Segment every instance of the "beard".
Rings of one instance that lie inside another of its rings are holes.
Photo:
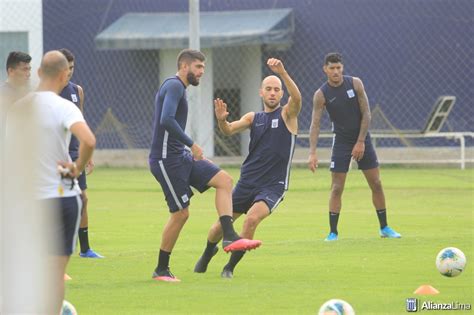
[[[187,80],[189,83],[190,84],[194,86],[198,86],[199,84],[199,79],[193,74],[195,73],[189,72],[187,75]]]
[[[266,107],[271,108],[269,109],[274,109],[280,105],[280,102],[272,101],[266,101],[268,102],[264,102]]]

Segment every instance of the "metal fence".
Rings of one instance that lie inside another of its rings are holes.
[[[216,11],[264,10],[266,16],[279,9],[291,9],[292,27],[288,45],[247,44],[212,48],[212,64],[213,96],[224,98],[229,105],[232,119],[236,119],[250,107],[245,101],[252,98],[245,94],[255,93],[258,102],[250,105],[257,110],[262,108],[258,100],[258,86],[242,88],[250,79],[248,72],[243,70],[256,51],[259,55],[260,79],[271,73],[264,64],[268,57],[280,57],[302,91],[303,107],[299,124],[301,134],[307,133],[310,124],[313,92],[325,81],[322,66],[324,55],[332,50],[343,53],[346,74],[360,77],[364,82],[373,114],[371,130],[396,133],[421,130],[425,124],[438,95],[456,95],[457,101],[443,129],[450,132],[473,131],[474,104],[473,71],[474,39],[467,30],[474,24],[474,3],[469,0],[444,1],[440,0],[395,0],[389,1],[367,0],[354,1],[336,0],[293,1],[287,0],[244,0],[238,1],[200,0],[200,13]],[[162,79],[164,51],[160,49],[142,49],[136,46],[125,49],[99,49],[95,40],[98,35],[125,14],[136,12],[160,13],[173,12],[188,12],[188,0],[166,1],[143,0],[125,1],[92,1],[43,0],[43,26],[44,50],[67,47],[76,54],[76,72],[73,80],[84,87],[86,95],[85,116],[97,136],[99,149],[146,149],[150,146],[154,96]],[[223,137],[217,130],[211,134],[215,156],[241,155],[246,145],[246,136]],[[406,141],[391,138],[378,140],[378,146],[452,146],[452,142],[441,138]],[[322,130],[329,132],[330,122],[326,114],[322,122]],[[305,149],[308,145],[307,140],[301,139],[298,144]],[[321,146],[330,146],[330,140],[322,139]],[[467,145],[472,146],[472,139],[467,139]],[[199,106],[213,106],[211,102]]]

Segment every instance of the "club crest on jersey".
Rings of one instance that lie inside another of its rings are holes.
[[[350,89],[346,91],[349,98],[351,98],[355,97],[355,94],[353,89]]]
[[[77,101],[78,103],[78,98],[76,94],[71,94],[71,97],[72,101],[76,103]]]
[[[272,119],[271,129],[272,128],[278,128],[278,119]]]

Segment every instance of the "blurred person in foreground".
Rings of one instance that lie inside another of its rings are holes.
[[[69,79],[69,68],[67,60],[60,51],[50,51],[45,54],[38,71],[40,82],[37,91],[29,94],[11,106],[7,114],[6,127],[6,146],[9,153],[14,152],[20,153],[20,157],[24,154],[25,150],[30,152],[29,158],[33,160],[34,168],[30,176],[33,184],[34,198],[39,200],[40,210],[45,212],[44,216],[49,216],[52,222],[52,231],[56,246],[48,248],[46,255],[54,267],[52,273],[51,280],[53,291],[48,293],[53,297],[50,314],[59,314],[64,297],[64,282],[63,278],[70,256],[74,251],[82,204],[80,197],[80,190],[77,183],[77,178],[91,158],[95,145],[95,137],[85,122],[81,112],[73,103],[62,98],[58,94],[66,85]],[[76,162],[72,162],[68,152],[68,147],[72,133],[80,140],[79,156]],[[30,139],[21,139],[22,134],[35,138],[31,147],[23,147],[23,140],[26,144]],[[32,282],[39,275],[33,275]],[[29,221],[25,223],[38,224]]]

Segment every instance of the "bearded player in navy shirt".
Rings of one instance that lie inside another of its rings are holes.
[[[226,104],[220,99],[215,99],[215,112],[220,130],[226,135],[230,135],[250,129],[249,153],[242,166],[240,178],[232,193],[234,220],[246,213],[241,236],[252,239],[260,222],[272,213],[283,199],[285,193],[288,189],[291,163],[294,151],[298,125],[297,119],[301,109],[301,95],[299,89],[287,72],[282,62],[274,58],[270,58],[266,63],[272,71],[280,77],[272,75],[265,78],[262,82],[260,90],[260,95],[263,101],[264,110],[259,112],[250,112],[244,115],[238,120],[231,122],[227,122],[228,113]],[[210,260],[217,252],[217,243],[222,239],[222,230],[217,221],[210,229],[206,249],[196,265],[194,271],[200,273],[205,273]],[[234,251],[231,256],[228,263],[224,266],[221,276],[225,278],[232,278],[234,269],[243,256],[245,252],[241,251]],[[287,104],[281,105],[280,102],[283,96],[282,80],[288,90],[290,96]]]
[[[380,177],[378,160],[368,130],[371,118],[370,110],[367,96],[361,79],[343,75],[343,67],[342,56],[338,53],[331,53],[326,55],[323,69],[327,76],[327,81],[315,93],[313,99],[313,106],[312,121],[310,129],[310,152],[308,163],[311,171],[315,172],[318,165],[316,149],[320,128],[320,121],[324,108],[328,111],[333,127],[334,134],[330,169],[332,173],[331,193],[329,203],[329,210],[330,232],[325,241],[338,241],[338,233],[337,226],[342,204],[342,195],[351,158],[355,160],[366,178],[372,193],[372,200],[379,220],[381,237],[398,238],[402,236],[387,225],[387,220],[385,198]]]
[[[150,170],[162,187],[170,213],[170,217],[163,231],[157,266],[153,273],[153,279],[160,281],[176,282],[181,281],[171,273],[169,266],[170,255],[179,236],[181,230],[188,218],[190,201],[193,194],[191,186],[202,193],[211,187],[216,188],[216,207],[224,236],[223,247],[226,252],[253,249],[261,245],[260,241],[241,238],[235,231],[233,227],[232,210],[232,179],[229,174],[221,170],[203,156],[203,150],[184,131],[186,127],[188,108],[186,97],[186,88],[190,85],[197,86],[205,68],[205,56],[200,51],[185,49],[179,53],[177,60],[178,71],[176,75],[165,80],[162,84],[155,98],[155,107],[152,144],[149,159]],[[191,151],[185,150],[186,145]]]

